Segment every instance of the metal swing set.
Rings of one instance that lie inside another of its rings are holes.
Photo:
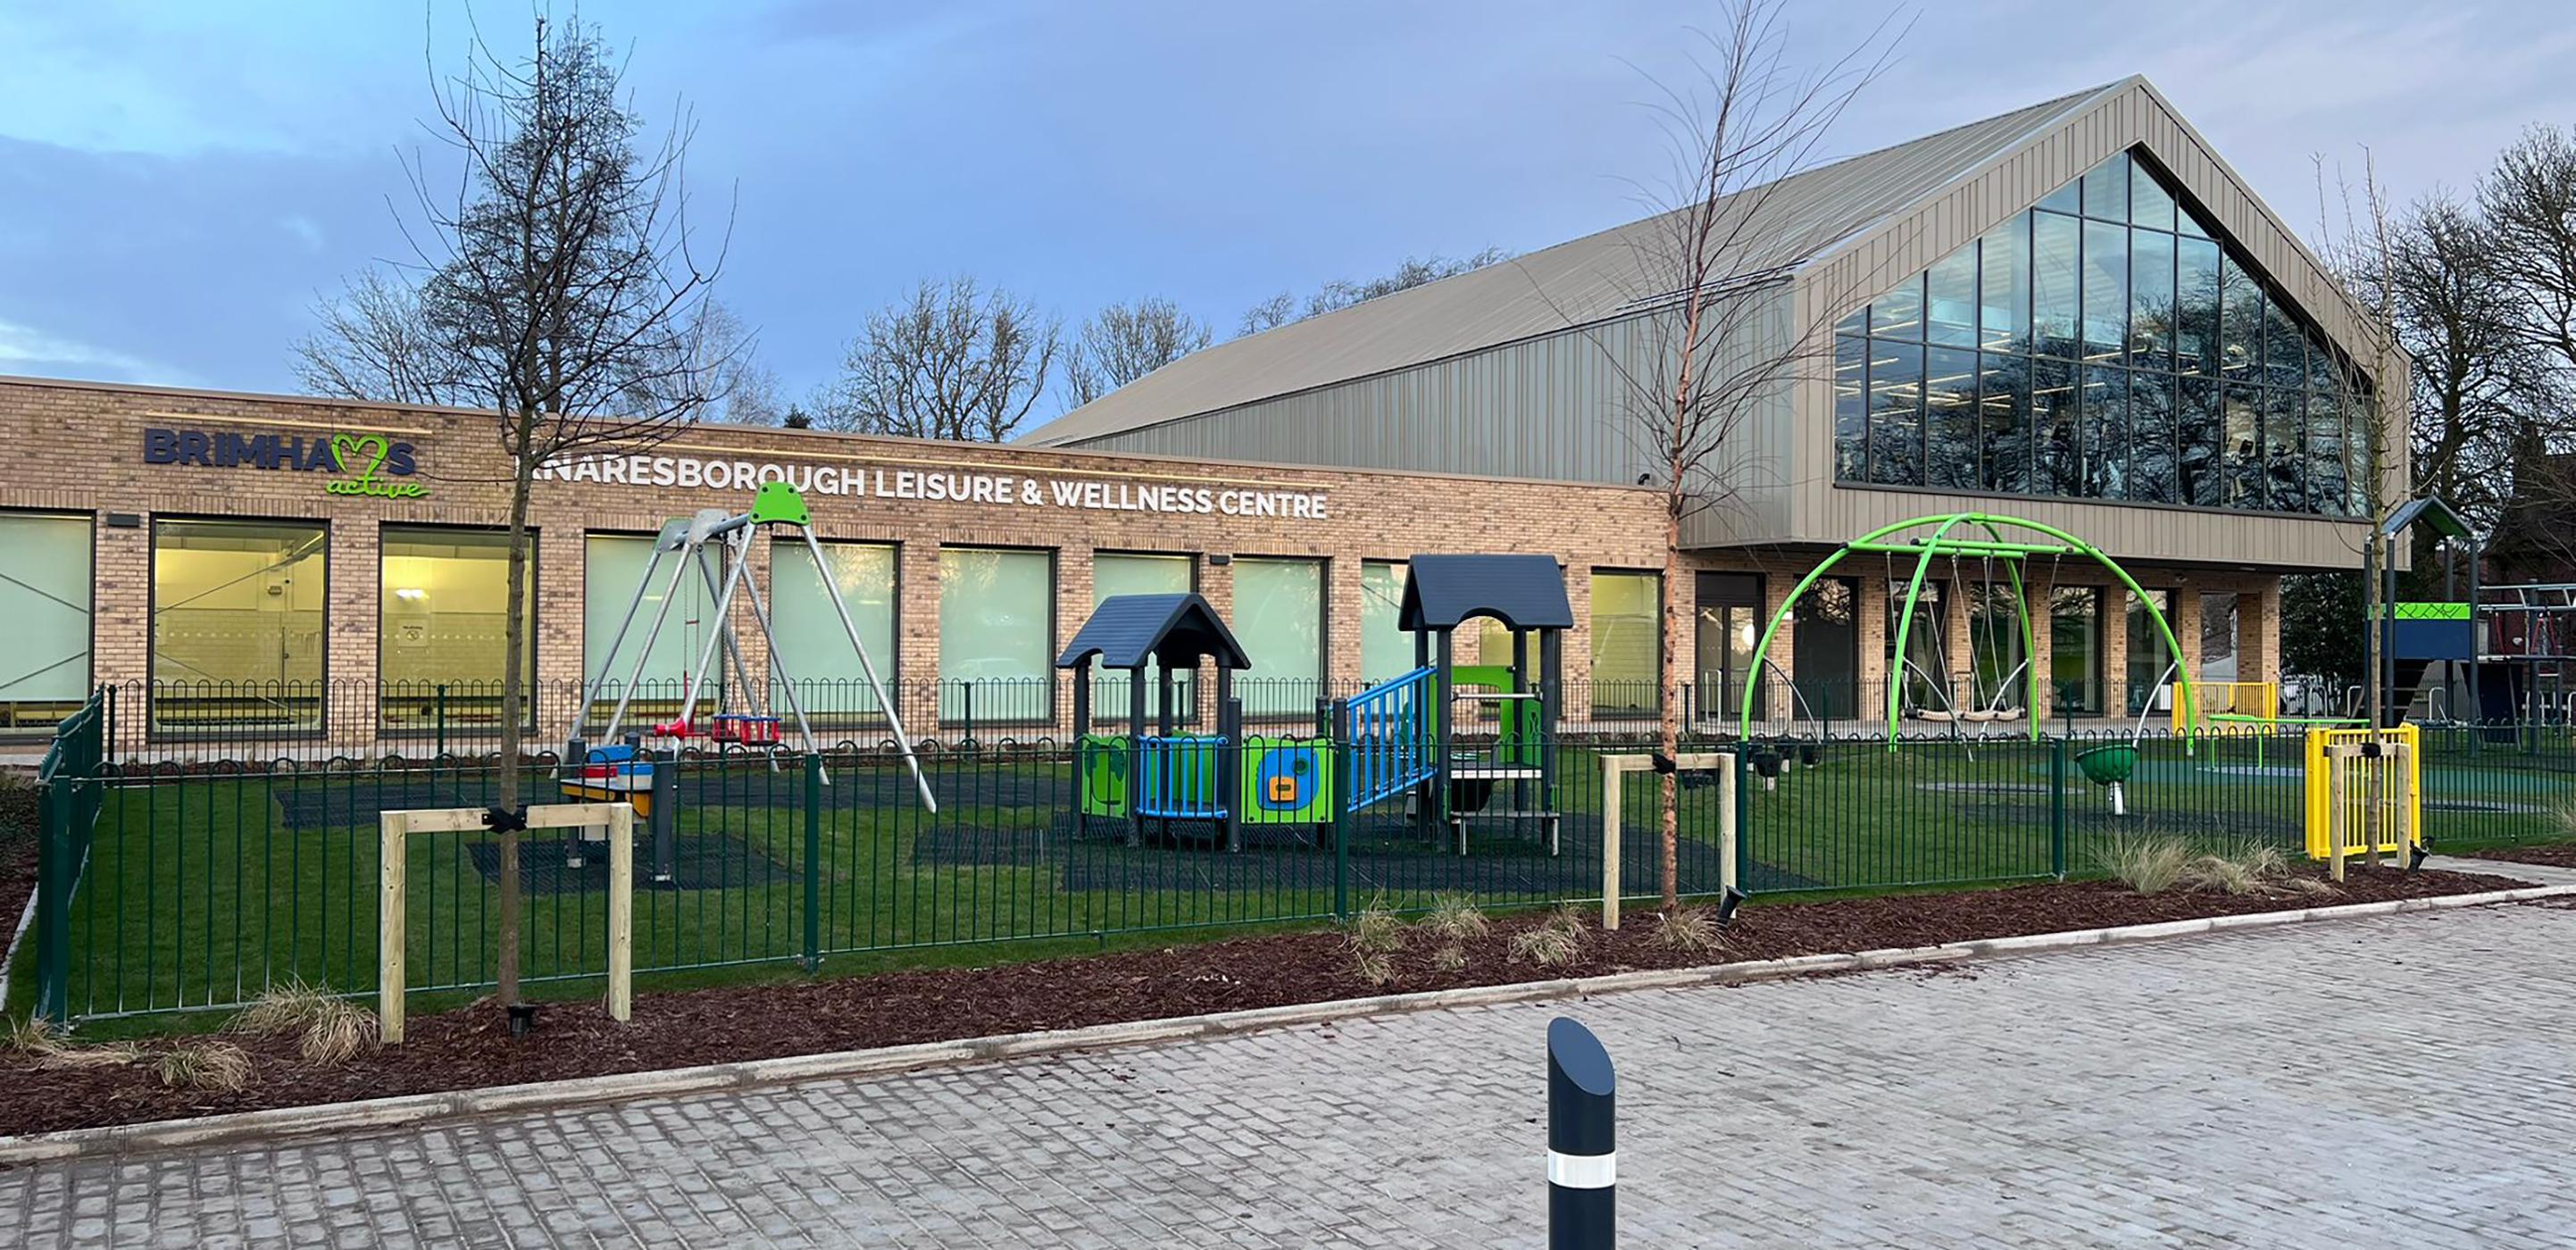
[[[570,724],[564,788],[594,799],[620,798],[646,807],[653,791],[654,762],[642,753],[642,736],[776,750],[782,743],[784,721],[756,695],[769,683],[755,680],[734,630],[736,596],[744,597],[765,644],[768,672],[788,708],[803,752],[820,755],[820,745],[776,641],[768,602],[751,570],[752,536],[766,530],[775,544],[783,527],[791,527],[812,555],[824,588],[927,812],[938,808],[911,742],[833,579],[801,493],[783,481],[762,484],[749,512],[737,515],[715,507],[665,522],[654,542],[652,557]],[[636,689],[684,584],[694,572],[713,596],[712,625],[691,668],[674,718],[620,740]],[[612,670],[647,597],[659,585],[661,598],[607,719],[600,747],[584,749],[580,731],[605,692]],[[703,723],[695,719],[700,695],[719,662],[728,662],[735,680],[716,682],[717,709]],[[660,576],[666,556],[673,562],[667,577]]]

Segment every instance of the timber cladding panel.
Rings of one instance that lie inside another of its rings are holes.
[[[682,430],[648,455],[862,474],[867,494],[807,493],[820,538],[897,544],[899,679],[918,682],[938,674],[939,549],[944,545],[1034,548],[1056,553],[1056,624],[1050,652],[1088,613],[1093,550],[1193,554],[1200,588],[1223,610],[1232,603],[1230,569],[1211,554],[1325,559],[1328,676],[1345,683],[1359,679],[1360,563],[1432,552],[1543,550],[1563,561],[1580,620],[1592,567],[1655,568],[1663,564],[1661,495],[1632,487],[1228,463],[876,438],[803,431],[704,426]],[[93,678],[123,683],[148,677],[152,520],[169,516],[328,522],[329,676],[364,681],[377,671],[380,525],[505,526],[508,471],[489,413],[19,379],[0,381],[0,442],[12,449],[0,509],[139,515],[139,527],[97,526]],[[652,534],[666,518],[706,507],[747,508],[751,490],[581,481],[540,481],[534,500],[539,582],[538,661],[542,680],[582,677],[584,534]],[[325,493],[333,471],[146,462],[147,429],[313,440],[374,435],[412,446],[418,474],[388,480],[425,486],[419,499]],[[1095,504],[1164,488],[1274,496],[1280,515],[1245,516],[1061,506],[1053,494],[1059,484],[1092,491]],[[882,498],[875,494],[879,472],[1006,477],[1012,502]],[[1588,672],[1588,631],[1579,627],[1566,641],[1566,673]],[[1324,518],[1294,516],[1294,499],[1323,495]],[[1024,502],[1029,479],[1043,502]]]

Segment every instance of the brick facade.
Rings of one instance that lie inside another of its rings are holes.
[[[1360,681],[1361,563],[1439,551],[1542,551],[1560,559],[1578,626],[1564,641],[1564,675],[1578,681],[1590,672],[1590,572],[1660,569],[1661,497],[1651,490],[1599,485],[1206,462],[711,425],[686,429],[645,454],[865,474],[868,494],[807,493],[824,540],[890,542],[897,550],[897,650],[888,679],[923,683],[940,672],[940,550],[945,546],[1010,547],[1051,551],[1055,566],[1053,651],[1089,613],[1094,551],[1190,555],[1197,587],[1223,614],[1233,612],[1233,556],[1324,560],[1326,677],[1341,688]],[[367,683],[378,673],[380,525],[503,526],[508,477],[488,413],[29,380],[0,381],[0,439],[12,448],[0,509],[90,514],[94,520],[93,681],[135,684],[149,679],[153,522],[165,518],[255,518],[327,524],[327,677],[336,682]],[[653,533],[666,518],[706,507],[746,508],[752,491],[586,481],[541,481],[535,497],[538,678],[568,684],[584,678],[584,535]],[[326,494],[332,471],[146,462],[144,431],[158,428],[307,440],[372,433],[412,445],[425,498]],[[1055,483],[1094,486],[1105,495],[1169,488],[1322,496],[1323,519],[1058,506]],[[2246,676],[2277,674],[2277,578],[2133,568],[2144,584],[2179,588],[2175,626],[2189,647],[2198,630],[2194,586],[2247,593]],[[1010,480],[1009,503],[879,498],[877,474],[998,474]],[[1767,617],[1821,552],[1701,552],[1692,568],[1764,572]],[[1865,683],[1883,679],[1885,582],[1874,562],[1848,571],[1862,584],[1858,666]],[[2124,674],[2121,599],[2105,598],[2105,674],[2114,706]],[[337,707],[328,738],[354,751],[371,747],[377,728],[360,707]],[[1695,670],[1688,629],[1677,661],[1686,680]],[[1964,613],[1953,612],[1950,636],[1964,654]],[[1796,661],[1784,639],[1772,659],[1791,673]],[[757,635],[747,635],[747,661],[762,664]],[[1043,502],[1025,503],[1021,483],[1031,480]],[[1786,714],[1786,693],[1775,690],[1773,715]]]

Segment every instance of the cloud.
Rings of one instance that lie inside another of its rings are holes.
[[[0,319],[0,373],[51,376],[65,375],[123,381],[150,379],[168,381],[175,371],[126,353],[57,335],[33,326]]]

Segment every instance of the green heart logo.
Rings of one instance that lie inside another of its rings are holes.
[[[390,445],[382,435],[353,436],[345,434],[335,434],[330,441],[334,460],[343,473],[352,472],[352,458],[366,452],[367,457],[359,474],[360,478],[371,478],[390,453]]]

